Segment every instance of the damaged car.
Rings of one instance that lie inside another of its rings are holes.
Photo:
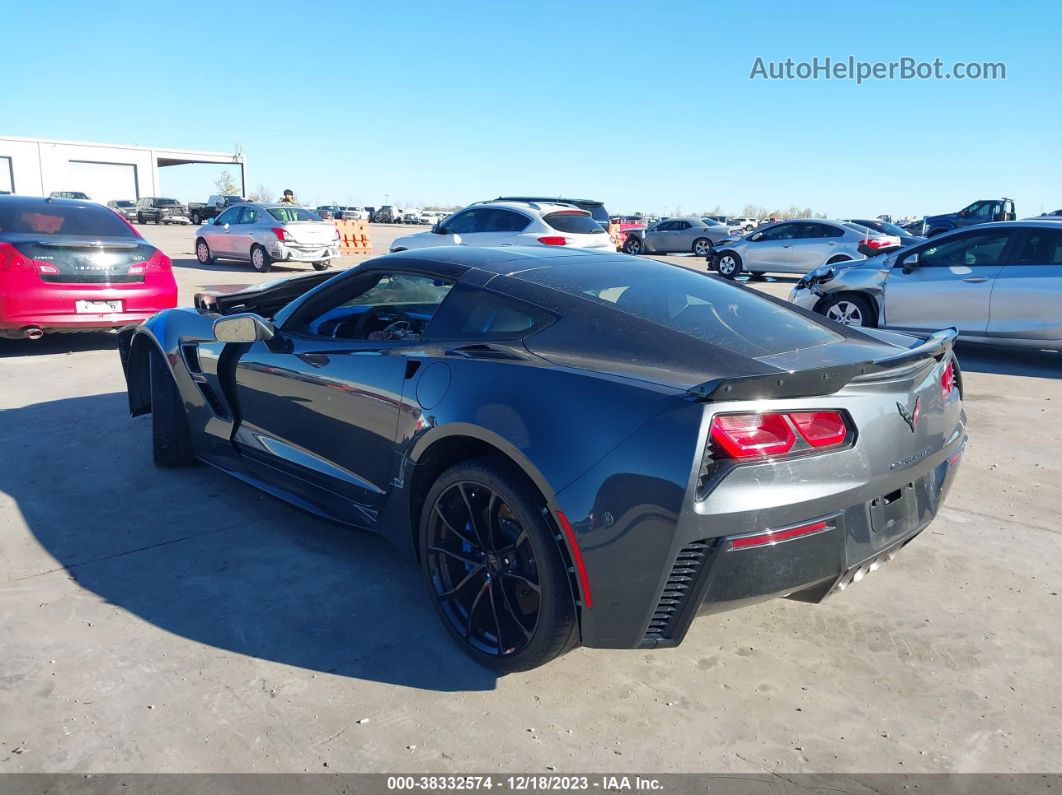
[[[1056,350],[1062,348],[1062,222],[1049,220],[1026,220],[981,225],[940,235],[918,245],[909,246],[864,260],[824,265],[801,278],[789,296],[789,301],[847,326],[881,327],[925,333],[952,326],[961,340],[997,345]]]
[[[167,468],[203,461],[316,515],[383,536],[420,566],[427,595],[454,641],[475,660],[500,672],[532,669],[576,647],[651,648],[679,645],[696,617],[779,596],[814,604],[853,585],[891,559],[931,523],[955,478],[966,441],[961,375],[952,354],[953,331],[921,336],[847,327],[737,284],[657,261],[574,249],[447,247],[390,253],[333,276],[319,272],[227,294],[201,294],[194,308],[168,310],[118,337],[130,412],[151,417],[154,461]]]

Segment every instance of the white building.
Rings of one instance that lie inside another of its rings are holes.
[[[242,153],[225,153],[13,137],[0,137],[0,193],[46,196],[55,191],[82,191],[95,201],[102,203],[117,199],[133,199],[160,195],[159,168],[198,163],[238,165],[242,194],[246,195],[245,159]]]

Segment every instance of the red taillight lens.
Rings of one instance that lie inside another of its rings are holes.
[[[955,388],[955,382],[954,363],[949,361],[942,373],[940,381],[943,399],[947,401]]]
[[[171,259],[160,251],[156,251],[146,262],[130,266],[128,272],[131,275],[168,272],[172,270],[172,263]]]
[[[869,238],[864,241],[863,245],[871,249],[878,249],[887,248],[895,246],[894,242],[884,239],[877,239]]]
[[[825,521],[819,521],[809,524],[784,530],[768,531],[754,535],[735,538],[731,540],[731,549],[742,549],[754,547],[773,545],[781,542],[819,533],[829,529],[829,524]]]
[[[10,244],[0,243],[0,272],[7,272],[32,271],[32,266],[29,260],[23,256],[19,250]]]
[[[838,412],[794,412],[787,414],[800,434],[812,447],[819,448],[838,446],[845,442],[848,430],[843,417]]]
[[[284,242],[289,240],[290,238],[287,232],[282,228],[272,228],[272,232],[274,233],[278,240]]]
[[[538,242],[544,245],[553,246],[564,246],[568,243],[566,237],[562,236],[544,236],[538,238]]]
[[[796,438],[792,429],[782,414],[737,414],[733,415],[721,415],[714,418],[711,429],[711,439],[728,456],[737,459],[743,459],[781,455],[790,451],[795,444]]]

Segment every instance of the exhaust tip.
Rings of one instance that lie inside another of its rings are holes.
[[[25,327],[22,331],[24,337],[30,340],[40,340],[44,335],[44,331],[38,327],[31,326],[29,327]]]

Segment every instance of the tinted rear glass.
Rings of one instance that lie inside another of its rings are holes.
[[[29,234],[71,236],[137,238],[137,234],[111,209],[94,205],[66,205],[37,202],[28,203],[4,201],[0,203],[0,233],[20,233]]]
[[[277,220],[285,223],[290,222],[315,221],[321,221],[320,216],[306,208],[296,207],[278,207],[268,209],[269,214]]]
[[[549,226],[558,231],[576,234],[605,234],[605,230],[590,216],[583,213],[578,213],[571,211],[562,211],[545,215],[543,219]]]
[[[741,355],[760,357],[841,341],[843,337],[791,310],[715,278],[680,267],[651,262],[595,258],[596,263],[544,267],[522,273],[519,278],[536,283],[607,306]]]

